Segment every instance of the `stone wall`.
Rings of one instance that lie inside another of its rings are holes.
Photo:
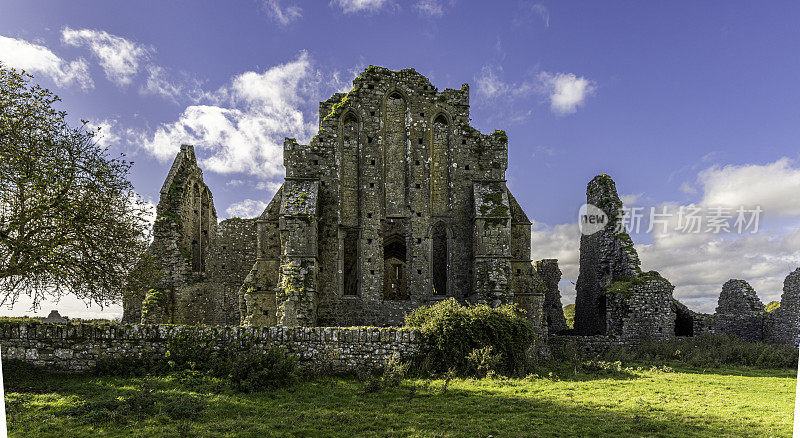
[[[561,300],[560,292],[558,287],[562,274],[558,266],[558,260],[554,259],[545,259],[536,262],[535,267],[536,271],[542,279],[545,285],[544,312],[549,332],[554,334],[568,330]]]
[[[299,357],[301,365],[326,361],[334,371],[352,371],[362,367],[381,367],[396,353],[405,361],[422,350],[421,336],[416,331],[397,328],[356,327],[352,328],[220,327],[206,327],[163,325],[114,325],[19,323],[0,323],[0,345],[2,349],[2,360],[19,359],[35,365],[70,371],[89,371],[100,357],[115,356],[149,355],[162,358],[171,340],[177,336],[193,335],[207,337],[216,349],[246,339],[265,349],[276,345]]]
[[[675,335],[675,328],[676,314],[672,307],[674,286],[655,272],[649,272],[626,282],[613,282],[607,293],[607,317],[608,325],[607,334],[627,341],[636,342],[647,340],[654,341],[668,340]]]
[[[214,243],[217,229],[217,217],[211,192],[203,180],[202,170],[198,166],[193,146],[182,145],[162,187],[153,228],[153,240],[142,260],[152,257],[157,273],[148,279],[131,278],[131,284],[136,284],[140,290],[126,291],[126,298],[123,302],[124,311],[123,321],[127,323],[171,323],[175,322],[188,323],[202,322],[206,315],[185,307],[195,302],[199,308],[206,308],[212,305],[209,301],[214,294],[205,287],[188,288],[208,278],[207,273],[209,252]],[[135,303],[138,299],[143,299],[143,303]]]
[[[800,344],[800,267],[787,276],[784,282],[783,291],[779,308],[769,313],[765,325],[765,337],[768,341],[782,343],[797,346]]]
[[[587,185],[587,204],[595,206],[604,212],[607,219],[604,228],[592,234],[582,234],[580,244],[580,269],[576,285],[575,330],[576,334],[585,335],[605,334],[607,327],[607,303],[606,290],[614,281],[628,281],[641,275],[640,262],[632,241],[628,234],[617,225],[621,222],[620,210],[623,205],[618,195],[614,181],[606,174],[595,176]]]
[[[618,347],[620,346],[629,347],[633,344],[629,341],[623,340],[617,337],[603,335],[583,336],[555,335],[551,335],[547,338],[551,350],[556,351],[564,349],[575,349],[589,355],[601,355],[609,349],[613,347]]]
[[[713,323],[715,333],[734,335],[748,341],[761,341],[764,337],[764,325],[766,314],[763,304],[752,287],[746,281],[731,279],[723,285]]]

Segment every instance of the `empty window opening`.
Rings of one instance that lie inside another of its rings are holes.
[[[406,242],[405,237],[399,234],[391,234],[384,239],[384,277],[383,298],[386,300],[403,300],[408,299],[407,284],[405,273],[406,267]]]
[[[358,260],[359,256],[358,243],[358,230],[346,230],[343,242],[343,295],[354,296],[358,294]]]
[[[433,285],[433,295],[447,295],[448,263],[448,245],[446,228],[444,222],[439,222],[434,225],[432,232],[432,263]]]

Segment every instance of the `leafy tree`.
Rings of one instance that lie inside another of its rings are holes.
[[[147,207],[135,193],[128,177],[131,164],[120,157],[110,158],[107,149],[97,144],[95,132],[87,128],[86,120],[77,128],[67,124],[66,113],[52,108],[60,99],[47,89],[30,83],[31,75],[0,65],[0,302],[13,304],[21,293],[32,297],[36,307],[46,296],[57,297],[70,292],[82,299],[103,305],[119,299],[129,273],[144,250],[147,242]]]

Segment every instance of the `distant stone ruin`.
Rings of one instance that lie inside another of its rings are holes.
[[[768,314],[765,326],[765,337],[769,340],[780,343],[795,345],[800,345],[800,267],[787,276],[784,282],[783,291],[779,307]]]
[[[566,321],[563,310],[559,288],[559,284],[562,274],[558,266],[558,260],[554,259],[546,259],[535,262],[535,267],[536,271],[544,283],[545,287],[544,312],[549,333],[561,333],[567,331],[568,327]]]
[[[608,220],[604,228],[596,233],[581,235],[579,276],[576,285],[576,298],[574,332],[579,335],[608,335],[631,341],[639,341],[645,339],[666,339],[674,335],[675,313],[672,307],[672,294],[673,286],[656,272],[642,273],[638,254],[630,237],[620,225],[622,204],[618,195],[614,181],[607,175],[598,175],[587,185],[587,204],[600,208],[605,213]]]
[[[68,319],[61,316],[57,310],[52,310],[47,317],[42,320],[43,323],[60,324],[67,323]]]
[[[716,313],[712,315],[693,312],[672,296],[674,287],[656,271],[642,272],[638,256],[630,237],[619,224],[622,219],[618,213],[622,206],[613,181],[606,175],[598,175],[587,186],[587,202],[603,210],[610,219],[604,228],[593,234],[581,236],[580,272],[576,287],[575,329],[573,334],[585,336],[602,335],[626,343],[635,343],[647,340],[665,340],[675,336],[693,336],[705,333],[734,335],[748,341],[761,341],[791,344],[797,346],[800,342],[800,268],[786,278],[780,307],[769,314],[752,287],[744,280],[730,280],[723,285]]]
[[[714,331],[719,333],[732,334],[749,341],[761,341],[764,336],[764,327],[766,312],[763,304],[756,294],[755,290],[744,280],[731,279],[723,285],[714,317]]]
[[[205,183],[192,146],[183,145],[174,162],[162,187],[153,232],[153,241],[141,263],[152,260],[155,272],[148,272],[148,278],[138,280],[139,289],[126,292],[123,302],[123,323],[154,323],[238,325],[241,319],[239,289],[256,256],[255,251],[256,232],[254,219],[230,219],[218,222],[211,192]]]

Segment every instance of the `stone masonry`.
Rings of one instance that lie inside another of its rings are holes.
[[[696,314],[672,297],[674,286],[657,272],[643,272],[632,240],[622,227],[622,204],[612,178],[600,174],[587,185],[587,202],[605,212],[607,220],[599,231],[581,236],[574,331],[567,330],[557,286],[561,276],[556,259],[531,263],[531,222],[507,187],[508,139],[503,130],[484,135],[469,125],[469,85],[440,91],[413,69],[394,71],[372,65],[356,78],[349,93],[337,93],[319,105],[319,132],[306,146],[289,137],[284,142],[285,181],[258,218],[233,218],[218,223],[210,189],[205,183],[192,146],[182,145],[162,187],[151,246],[141,259],[123,299],[124,323],[306,327],[323,326],[388,326],[402,324],[406,312],[451,297],[463,302],[519,305],[540,334],[575,334],[603,345],[712,333],[732,334],[750,340],[797,344],[800,340],[800,269],[787,277],[780,308],[768,314],[748,283],[734,279],[724,285],[716,315]]]
[[[67,371],[78,372],[91,370],[100,357],[126,357],[148,355],[154,358],[162,358],[169,347],[171,339],[193,337],[202,339],[216,349],[235,344],[241,340],[253,341],[255,347],[265,350],[271,347],[279,347],[297,356],[301,365],[313,364],[317,366],[328,365],[334,372],[351,372],[363,368],[381,368],[395,354],[402,360],[407,360],[422,350],[422,338],[416,331],[403,329],[366,327],[352,328],[290,328],[201,327],[170,325],[80,324],[53,324],[0,322],[0,343],[3,360],[16,359],[40,366]]]
[[[397,71],[372,66],[355,78],[351,92],[335,95],[320,104],[319,132],[307,146],[287,138],[284,145],[285,182],[257,222],[258,256],[241,289],[243,323],[249,325],[322,326],[402,324],[405,314],[414,308],[450,297],[493,305],[516,303],[526,310],[535,325],[542,326],[543,285],[530,260],[530,221],[506,187],[507,137],[501,130],[485,136],[469,125],[469,88],[438,90],[426,78],[412,69]]]
[[[192,147],[183,145],[162,189],[154,240],[149,253],[162,269],[160,278],[126,296],[124,322],[197,324],[241,324],[253,326],[312,326],[399,325],[407,312],[452,296],[465,302],[520,305],[537,328],[545,329],[546,321],[542,313],[545,285],[531,263],[531,222],[506,186],[508,138],[502,130],[486,135],[469,126],[469,86],[440,91],[413,69],[395,71],[373,66],[358,75],[348,93],[337,93],[319,105],[319,132],[306,146],[289,137],[284,142],[285,182],[259,218],[222,221],[217,227],[210,190],[205,185]]]
[[[211,192],[205,183],[192,146],[183,145],[175,159],[161,190],[153,232],[153,240],[141,263],[152,259],[153,269],[147,272],[147,278],[131,279],[138,287],[125,292],[123,300],[123,322],[131,323],[217,324],[221,325],[238,324],[241,318],[239,290],[243,280],[251,268],[256,257],[255,221],[234,218],[218,223]]]
[[[536,262],[535,267],[536,271],[542,279],[546,287],[544,305],[544,313],[546,318],[548,329],[548,333],[554,334],[566,331],[568,328],[563,310],[560,293],[558,286],[561,279],[562,273],[558,266],[558,260],[554,259],[545,259]]]
[[[607,175],[598,175],[587,185],[587,203],[601,209],[606,215],[607,221],[602,229],[592,234],[581,235],[580,254],[580,270],[576,286],[575,333],[579,335],[610,335],[635,342],[654,339],[666,339],[674,335],[675,313],[672,307],[672,292],[674,287],[656,272],[642,273],[638,255],[630,237],[620,225],[622,203],[619,198],[614,181]]]
[[[714,317],[714,331],[718,333],[735,335],[749,341],[759,341],[763,339],[764,322],[766,314],[763,304],[752,287],[746,281],[731,279],[723,285]]]
[[[769,341],[798,346],[800,343],[800,267],[787,276],[784,282],[783,291],[781,298],[780,307],[769,314],[765,325],[767,341]]]

